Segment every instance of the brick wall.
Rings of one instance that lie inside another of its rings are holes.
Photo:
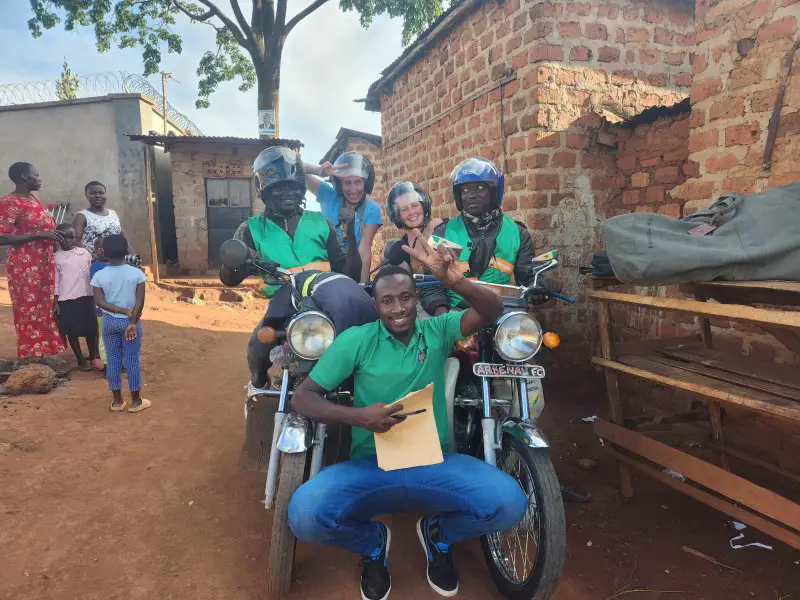
[[[258,147],[226,147],[222,148],[218,145],[209,145],[205,147],[195,147],[191,150],[173,149],[170,153],[172,169],[175,223],[178,251],[179,269],[182,274],[204,274],[209,270],[208,253],[208,225],[206,203],[205,181],[207,177],[216,177],[217,168],[228,164],[236,171],[230,177],[253,178],[252,165],[260,150]],[[253,204],[253,214],[259,214],[264,210],[260,202]]]
[[[677,218],[682,216],[683,201],[670,197],[669,192],[687,180],[687,170],[689,127],[689,113],[672,117],[663,117],[649,123],[639,125],[632,129],[617,128],[617,159],[616,164],[618,172],[615,184],[619,186],[614,199],[614,214],[622,214],[634,211],[641,212],[655,212]]]
[[[697,43],[692,60],[693,83],[691,89],[692,127],[689,145],[696,175],[674,193],[685,201],[690,212],[706,207],[716,197],[726,191],[748,192],[800,180],[800,164],[797,160],[800,148],[800,71],[797,59],[787,85],[771,169],[764,169],[763,160],[769,122],[776,100],[784,62],[797,36],[800,8],[799,0],[697,0]]]
[[[501,4],[486,2],[394,80],[391,91],[381,97],[383,145],[388,184],[404,179],[416,180],[432,193],[436,216],[453,216],[456,212],[447,177],[454,166],[468,156],[481,155],[496,161],[506,174],[505,209],[530,227],[537,249],[556,247],[563,254],[560,275],[566,292],[579,298],[577,305],[548,310],[548,324],[566,334],[571,346],[589,350],[585,341],[593,329],[577,267],[586,264],[598,244],[597,223],[611,214],[617,189],[615,157],[611,148],[598,143],[598,128],[603,120],[620,121],[654,105],[671,105],[688,95],[690,83],[689,45],[693,36],[693,6],[676,0],[560,2],[508,0]],[[395,235],[387,226],[384,236]]]

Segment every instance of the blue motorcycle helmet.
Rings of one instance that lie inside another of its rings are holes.
[[[449,177],[457,210],[462,211],[461,186],[466,183],[477,182],[487,183],[494,192],[494,204],[495,208],[501,208],[504,191],[504,176],[497,166],[486,158],[474,157],[465,160],[456,166]]]

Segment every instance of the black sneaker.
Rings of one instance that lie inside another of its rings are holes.
[[[432,589],[442,596],[450,597],[456,595],[458,591],[458,576],[453,564],[452,553],[452,544],[446,544],[439,541],[440,535],[438,517],[424,517],[417,522],[417,531],[419,539],[426,553],[427,565],[427,578]]]
[[[387,567],[391,538],[391,532],[384,524],[378,523],[381,529],[382,544],[370,555],[362,555],[360,563],[363,568],[361,579],[361,592],[362,600],[386,600],[389,596],[391,589],[391,579]]]

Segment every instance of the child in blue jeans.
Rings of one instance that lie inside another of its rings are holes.
[[[127,240],[122,235],[111,235],[104,238],[104,253],[109,265],[94,274],[91,281],[96,305],[103,311],[102,322],[102,336],[106,348],[108,384],[113,396],[111,410],[116,412],[124,410],[127,406],[121,394],[121,377],[123,358],[127,369],[127,376],[131,397],[131,406],[126,409],[129,413],[138,413],[152,406],[150,401],[140,397],[141,383],[140,360],[142,333],[140,318],[144,306],[146,277],[142,271],[124,263],[128,248]]]

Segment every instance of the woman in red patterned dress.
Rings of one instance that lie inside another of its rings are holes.
[[[9,169],[9,176],[16,187],[13,193],[0,198],[0,246],[10,246],[7,261],[8,282],[17,337],[19,358],[38,357],[60,353],[65,349],[54,317],[55,268],[53,243],[61,241],[61,234],[55,230],[55,221],[33,192],[40,189],[41,183],[37,170],[28,163],[15,163]]]

